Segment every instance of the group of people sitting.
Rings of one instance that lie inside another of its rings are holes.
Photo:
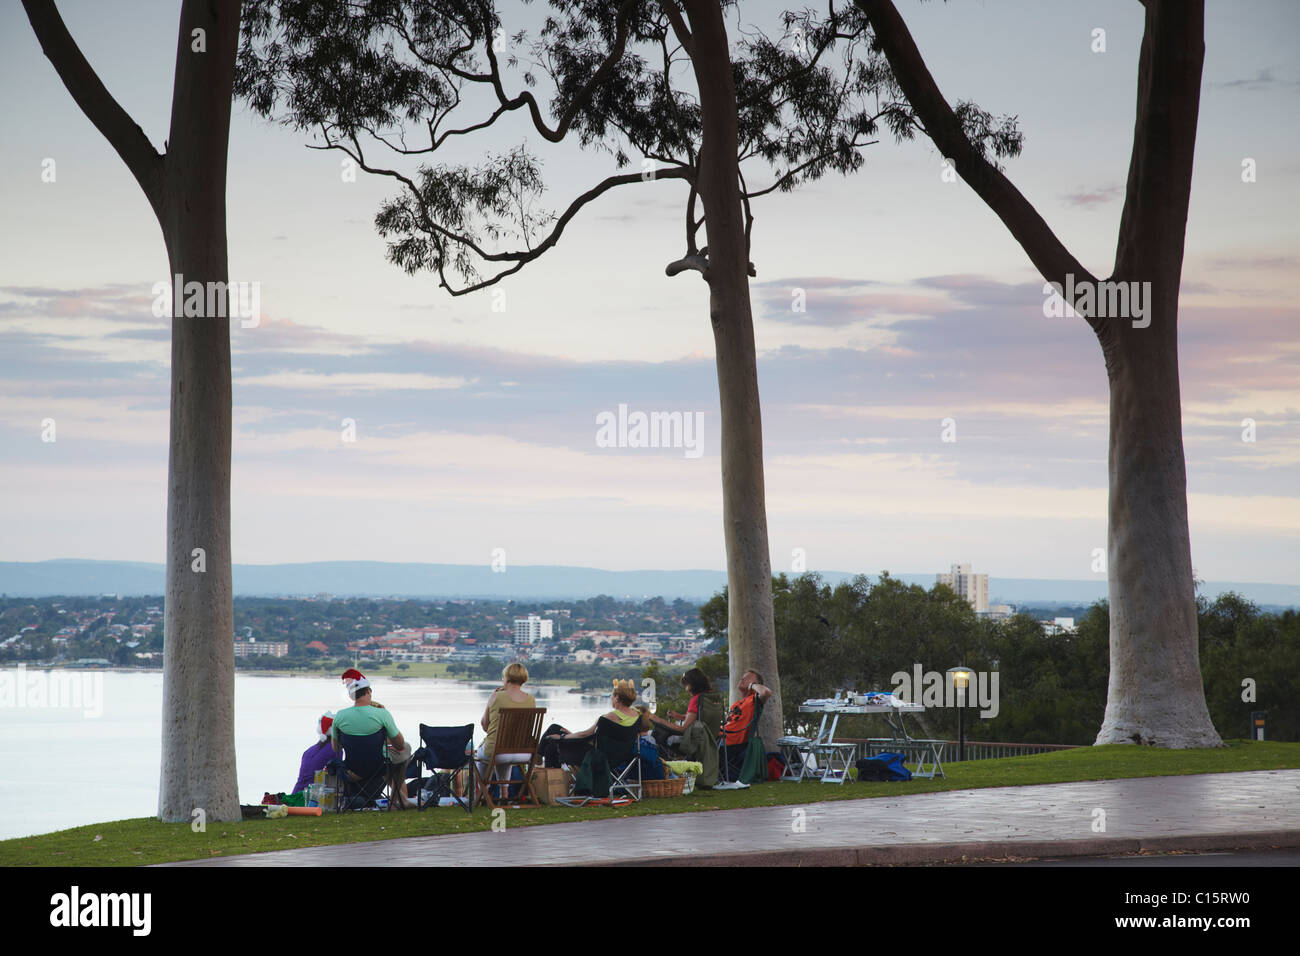
[[[625,728],[637,723],[649,742],[668,757],[699,762],[704,768],[695,785],[712,788],[718,777],[718,735],[722,736],[727,747],[744,743],[759,706],[772,695],[757,672],[748,669],[739,679],[737,702],[724,714],[723,696],[712,688],[708,677],[696,667],[683,674],[682,683],[691,695],[685,713],[669,711],[666,718],[650,712],[646,705],[638,705],[636,688],[630,680],[615,680],[610,697],[611,710],[603,716]],[[407,767],[414,752],[398,728],[391,712],[373,698],[371,682],[359,671],[350,667],[341,677],[353,706],[322,714],[317,723],[317,742],[302,753],[298,777],[290,795],[301,794],[328,765],[341,757],[338,735],[365,736],[384,731],[395,807],[415,807],[405,785]],[[528,759],[532,754],[494,754],[502,709],[537,707],[534,696],[522,689],[529,676],[525,665],[515,661],[503,670],[502,684],[491,693],[479,725],[486,734],[475,755],[481,780],[487,778],[491,760],[513,762]],[[577,732],[553,724],[544,732],[539,753],[550,767],[580,760],[597,729],[598,723]]]
[[[399,730],[390,711],[374,699],[370,682],[360,671],[350,668],[343,673],[342,680],[353,705],[337,713],[325,712],[317,722],[317,742],[302,753],[299,772],[292,794],[300,794],[313,782],[317,773],[326,769],[331,762],[342,757],[337,735],[368,736],[381,730],[385,732],[389,770],[389,783],[395,805],[398,809],[417,806],[405,783],[407,767],[413,756],[412,747]],[[486,735],[475,754],[480,774],[486,779],[488,764],[494,754],[500,711],[509,708],[536,708],[535,698],[521,688],[528,679],[528,672],[522,663],[512,663],[502,672],[503,683],[490,696],[480,724]],[[511,755],[526,758],[532,755]]]
[[[625,727],[638,722],[643,733],[652,740],[654,749],[669,758],[697,762],[704,768],[696,779],[696,786],[708,788],[716,784],[719,774],[718,735],[723,737],[726,748],[745,744],[760,707],[773,693],[763,684],[761,675],[752,670],[745,671],[738,684],[737,702],[724,713],[723,695],[713,689],[707,674],[694,667],[683,675],[681,682],[690,695],[685,713],[668,710],[666,718],[652,712],[644,705],[637,705],[637,693],[631,681],[615,681],[611,697],[611,711],[603,717]],[[555,725],[547,730],[540,753],[549,765],[574,762],[575,750],[566,747],[565,741],[586,739],[595,733],[597,724],[576,733]]]

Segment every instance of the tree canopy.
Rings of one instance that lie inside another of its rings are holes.
[[[685,220],[685,255],[673,265],[677,271],[706,267],[697,238],[701,225],[694,188],[702,139],[702,111],[688,63],[692,51],[676,3],[628,0],[620,4],[554,0],[535,36],[522,29],[508,34],[503,5],[486,1],[383,0],[359,5],[322,5],[306,0],[247,0],[236,90],[257,112],[313,134],[317,148],[340,150],[368,173],[392,178],[397,190],[375,216],[391,261],[411,273],[431,271],[454,296],[480,289],[516,272],[555,245],[576,213],[615,187],[676,178],[690,183]],[[912,136],[915,121],[879,55],[867,49],[861,13],[832,7],[824,18],[805,10],[781,15],[779,37],[747,25],[733,47],[739,170],[748,232],[753,222],[751,200],[819,178],[829,171],[849,174],[863,165],[862,148],[875,142],[883,126],[897,137]],[[540,159],[529,141],[555,144],[567,138],[609,156],[620,171],[641,160],[636,171],[608,175],[559,209],[542,206],[546,185]],[[430,157],[455,137],[465,137],[503,123],[514,114],[524,115],[521,145],[473,164],[421,162],[415,169],[402,168],[403,159]],[[1020,144],[1012,119],[994,119],[969,103],[964,112],[968,135],[1000,156],[1015,154]]]
[[[966,723],[966,738],[993,741],[1087,745],[1092,743],[1104,718],[1108,685],[1109,608],[1106,602],[1095,603],[1077,622],[1074,633],[1046,634],[1039,620],[1023,613],[1004,620],[982,619],[948,587],[907,585],[885,573],[874,582],[864,576],[830,587],[814,574],[773,579],[774,603],[782,678],[786,691],[783,717],[788,728],[809,720],[796,712],[801,700],[831,696],[837,689],[892,690],[891,675],[915,667],[942,672],[958,664],[999,673],[998,716],[980,720],[972,707]],[[1269,740],[1300,740],[1300,709],[1292,704],[1300,693],[1300,615],[1295,610],[1267,613],[1232,592],[1198,602],[1199,642],[1208,704],[1215,723],[1234,739],[1246,736],[1251,711],[1266,711]],[[926,733],[956,738],[955,709],[929,709],[923,717]],[[861,718],[845,718],[839,722],[845,736],[879,736],[884,728]],[[702,621],[726,622],[726,594],[722,591],[700,608]],[[718,684],[726,679],[725,657],[712,657],[699,662]]]

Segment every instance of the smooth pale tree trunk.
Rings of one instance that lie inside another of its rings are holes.
[[[765,708],[759,731],[770,750],[783,733],[771,586],[771,571],[766,518],[761,418],[749,283],[749,260],[737,165],[737,107],[727,36],[720,6],[715,0],[685,0],[694,46],[691,57],[700,93],[702,136],[696,185],[705,214],[708,243],[708,279],[721,411],[721,461],[725,542],[728,566],[728,653],[733,697],[736,684],[746,669],[757,670],[774,693]]]
[[[1198,653],[1198,631],[1189,540],[1177,362],[1175,278],[1172,295],[1156,293],[1149,328],[1122,332],[1110,365],[1110,409],[1108,571],[1110,602],[1110,666],[1107,710],[1096,743],[1135,743],[1174,748],[1218,746],[1222,743],[1212,725],[1205,702]]]
[[[188,319],[176,301],[173,317],[170,448],[169,453],[162,767],[158,811],[162,820],[189,819],[194,808],[202,808],[210,820],[240,820],[234,742],[233,596],[230,513],[232,401],[229,318],[220,314]],[[229,279],[225,203],[229,127],[240,10],[239,0],[216,2],[186,2],[183,8],[175,76],[163,228],[172,272],[190,281],[225,283]],[[207,32],[208,52],[194,53],[189,39],[196,28]],[[205,570],[195,571],[195,549],[202,549]]]
[[[1222,746],[1206,707],[1199,661],[1198,632],[1187,508],[1177,343],[1178,298],[1190,194],[1204,52],[1203,6],[1202,2],[1148,2],[1138,75],[1137,120],[1113,278],[1135,283],[1150,282],[1149,313],[1138,322],[1116,321],[1098,333],[1106,359],[1110,388],[1108,576],[1110,600],[1110,667],[1107,710],[1096,743],[1132,743],[1174,748]]]
[[[234,749],[234,675],[230,519],[231,394],[229,320],[224,314],[183,317],[183,299],[173,301],[164,650],[164,681],[159,819],[170,821],[200,819],[231,822],[240,819]],[[228,282],[225,205],[228,138],[241,0],[187,0],[182,4],[167,152],[161,156],[103,86],[69,34],[52,0],[23,0],[41,46],[79,106],[120,155],[141,186],[159,221],[168,253],[169,285],[178,273],[186,284]]]
[[[1199,664],[1198,636],[1188,523],[1177,348],[1178,297],[1188,211],[1204,52],[1204,6],[1202,0],[1146,0],[1133,146],[1112,282],[1136,283],[1151,292],[1145,316],[1106,316],[1081,310],[1101,343],[1110,386],[1108,577],[1110,601],[1110,667],[1107,709],[1096,743],[1133,743],[1172,748],[1222,746],[1207,710]],[[1002,220],[1047,281],[1066,286],[1096,283],[1013,185],[970,145],[890,0],[854,0],[867,15],[897,80],[937,147],[954,162],[960,175]]]

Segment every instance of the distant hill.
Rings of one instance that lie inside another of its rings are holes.
[[[240,596],[299,596],[325,593],[341,596],[395,596],[430,598],[579,599],[604,593],[621,599],[659,596],[703,601],[726,585],[725,572],[706,570],[653,570],[619,571],[563,566],[511,566],[499,574],[487,566],[439,564],[336,561],[277,565],[234,565],[234,592]],[[162,595],[164,587],[164,567],[160,564],[72,559],[37,562],[0,562],[0,595],[37,597],[59,595]],[[1070,580],[990,578],[990,600],[995,603],[1085,605],[1106,597],[1105,580]],[[1225,591],[1233,590],[1262,606],[1300,606],[1300,585],[1206,582],[1202,592],[1212,598]],[[932,587],[935,574],[894,574],[906,583]],[[852,572],[819,571],[826,583],[834,584],[853,578]]]

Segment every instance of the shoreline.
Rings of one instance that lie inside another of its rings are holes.
[[[25,672],[55,672],[139,674],[163,673],[162,667],[82,667],[21,661],[0,667],[0,672],[21,669]],[[316,671],[304,668],[283,670],[277,669],[244,669],[236,667],[235,676],[338,679],[333,672]],[[411,675],[387,672],[380,668],[374,668],[371,673],[388,680],[411,681],[436,680],[466,684],[499,685],[499,680],[455,676]],[[580,682],[571,679],[548,678],[528,681],[535,686],[563,687],[580,688]]]
[[[161,674],[161,667],[78,667],[57,663],[33,663],[29,661],[17,661],[0,667],[0,671],[21,669],[27,671],[73,671],[88,674]],[[338,678],[334,671],[319,671],[300,667],[290,670],[266,669],[262,667],[235,667],[235,676],[262,676],[266,678]],[[500,684],[499,679],[483,678],[463,678],[463,676],[418,674],[396,674],[375,666],[369,673],[390,680],[448,680],[460,684]],[[578,687],[578,680],[563,678],[543,678],[527,682],[541,687]]]

